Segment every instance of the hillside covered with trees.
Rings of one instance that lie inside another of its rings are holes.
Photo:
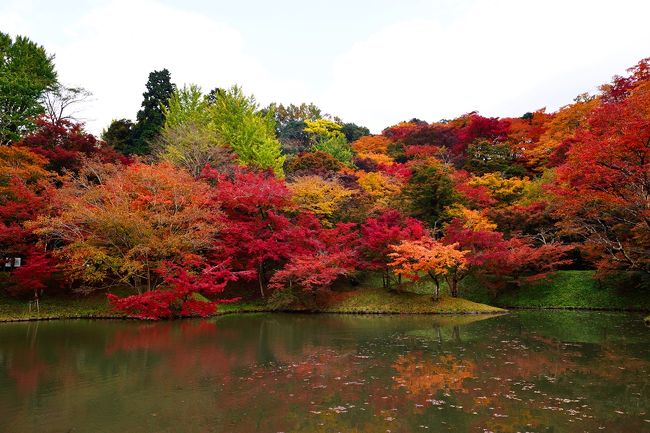
[[[434,303],[446,290],[454,298],[468,278],[493,292],[515,291],[522,284],[543,279],[558,270],[593,269],[599,275],[624,274],[638,282],[633,290],[648,290],[650,278],[650,57],[629,68],[627,76],[616,76],[595,95],[583,94],[553,113],[540,108],[515,118],[491,118],[476,112],[431,123],[414,118],[388,127],[373,136],[367,128],[325,113],[313,104],[262,106],[240,87],[202,89],[193,84],[176,85],[169,70],[151,72],[136,120],[116,119],[96,138],[74,116],[76,104],[88,94],[84,89],[61,86],[52,55],[29,39],[0,34],[0,255],[6,262],[0,276],[0,290],[8,296],[27,299],[106,293],[113,307],[132,316],[149,319],[212,315],[218,303],[229,302],[255,291],[257,298],[285,305],[305,303],[343,286],[351,288],[368,278],[380,279],[385,292],[402,290],[410,281],[427,282],[433,289]]]

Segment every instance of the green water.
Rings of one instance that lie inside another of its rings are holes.
[[[639,315],[603,313],[556,312],[520,312],[492,318],[478,317],[295,315],[272,314],[225,316],[214,320],[152,323],[121,321],[71,321],[0,324],[0,432],[112,432],[127,433],[150,432],[447,432],[650,432],[650,332]]]

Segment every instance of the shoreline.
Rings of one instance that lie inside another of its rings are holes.
[[[650,312],[650,309],[646,308],[618,308],[596,307],[585,307],[563,306],[502,306],[502,308],[509,310],[552,310],[563,311],[606,312],[636,313],[646,313]],[[646,319],[650,319],[650,315]]]
[[[205,318],[193,317],[187,317],[172,319],[164,319],[160,321],[208,319],[227,315],[268,313],[323,315],[329,314],[334,315],[362,315],[385,316],[448,316],[503,315],[522,310],[531,311],[541,311],[545,310],[558,311],[627,313],[647,313],[648,309],[617,309],[574,307],[494,307],[494,310],[478,311],[438,312],[396,311],[392,310],[380,311],[361,310],[355,311],[332,310],[324,309],[320,310],[296,309],[248,308],[218,312]],[[41,322],[68,320],[97,320],[116,321],[121,320],[130,321],[153,322],[146,320],[120,315],[73,315],[69,316],[61,315],[50,315],[39,317],[30,317],[0,318],[0,323]],[[644,318],[646,324],[650,325],[650,315]]]
[[[437,313],[415,312],[393,312],[389,311],[383,312],[361,311],[357,312],[335,311],[290,310],[270,310],[253,310],[231,311],[218,313],[205,317],[183,317],[171,319],[162,319],[157,321],[162,322],[166,321],[208,319],[229,315],[246,314],[295,314],[318,315],[344,315],[399,316],[469,316],[502,315],[511,313],[507,310],[490,312],[486,311],[480,312],[471,311],[467,312],[443,312]],[[39,322],[70,320],[98,320],[114,321],[125,320],[123,321],[158,322],[153,320],[140,319],[126,316],[48,316],[46,317],[12,318],[8,319],[0,318],[0,323]]]
[[[348,315],[405,316],[463,316],[486,315],[503,315],[511,312],[506,309],[495,307],[495,309],[486,311],[432,312],[384,311],[367,311],[363,310],[355,311],[317,310],[287,309],[247,309],[218,312],[212,315],[203,318],[199,317],[182,317],[171,319],[162,319],[158,321],[209,319],[222,316],[241,314],[268,314],[277,313],[281,314],[336,315]],[[25,317],[7,318],[0,318],[0,323],[34,322],[47,321],[74,320],[96,320],[117,321],[115,320],[150,322],[156,322],[156,321],[118,315],[83,315],[69,316],[61,315],[59,316]]]
[[[219,305],[216,312],[208,317],[240,313],[270,313],[274,312],[316,314],[419,314],[444,315],[493,314],[507,313],[505,309],[471,301],[463,298],[455,298],[444,296],[434,302],[430,295],[407,292],[397,293],[371,287],[355,291],[334,293],[329,297],[313,304],[268,305],[266,301],[255,300]],[[116,320],[120,319],[137,320],[112,309],[103,297],[79,298],[72,301],[62,298],[51,298],[41,301],[40,315],[33,309],[28,312],[26,304],[10,300],[3,303],[0,297],[0,322],[39,321],[63,319]]]
[[[639,313],[650,327],[650,297],[622,292],[613,285],[607,284],[600,286],[595,282],[592,271],[559,271],[548,280],[520,288],[514,292],[505,292],[493,297],[481,286],[472,283],[466,287],[459,297],[442,296],[437,302],[431,299],[431,288],[425,283],[411,283],[402,286],[402,290],[387,290],[380,285],[380,281],[370,278],[361,286],[353,290],[332,291],[326,296],[306,303],[281,304],[253,298],[235,303],[219,305],[215,314],[207,317],[214,317],[236,314],[263,313],[387,315],[430,315],[434,316],[503,314],[521,310]],[[33,307],[28,311],[28,303],[0,295],[0,323],[64,320],[138,320],[112,309],[104,296],[97,295],[90,297],[49,297],[42,300],[39,315]]]

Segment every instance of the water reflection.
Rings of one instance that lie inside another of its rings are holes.
[[[160,323],[85,321],[7,324],[0,326],[0,431],[13,432],[407,432],[420,431],[517,432],[650,431],[650,335],[637,315],[562,312],[525,312],[490,318],[482,316],[442,317],[418,316],[257,315],[227,316],[211,321],[164,322]]]

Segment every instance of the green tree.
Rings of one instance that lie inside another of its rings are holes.
[[[142,155],[150,153],[150,144],[158,135],[163,126],[164,122],[163,107],[168,107],[170,97],[175,90],[175,86],[171,81],[171,76],[167,68],[160,71],[154,71],[150,73],[146,86],[147,91],[143,93],[142,109],[137,113],[137,121],[133,131],[133,148],[131,153]]]
[[[506,177],[515,176],[522,176],[526,174],[526,169],[515,161],[515,156],[513,151],[508,143],[495,143],[484,140],[477,140],[468,146],[466,154],[467,154],[465,165],[465,169],[475,174],[480,175],[488,173],[497,172],[502,174]]]
[[[200,87],[193,84],[184,87],[173,92],[166,107],[163,107],[164,123],[164,128],[171,128],[179,126],[192,124],[198,127],[209,128],[216,132],[213,122],[213,105],[217,100],[216,96],[220,90],[214,90],[207,96],[203,95]]]
[[[319,151],[326,153],[347,166],[351,166],[354,154],[350,145],[343,135],[334,135],[334,136],[323,138],[314,145],[313,144],[312,150]]]
[[[321,118],[314,121],[307,120],[304,131],[308,133],[313,144],[312,149],[326,153],[330,155],[339,161],[346,165],[351,166],[354,154],[351,147],[342,131],[343,126],[339,123],[325,118]]]
[[[283,165],[285,157],[281,153],[280,143],[275,137],[275,122],[272,112],[260,112],[254,97],[245,95],[239,87],[234,86],[226,90],[221,89],[204,96],[198,86],[192,85],[174,92],[164,113],[165,117],[164,138],[160,156],[175,163],[179,163],[196,173],[201,162],[226,162],[228,154],[222,150],[228,147],[235,153],[237,163],[254,167],[264,170],[271,169],[276,175],[283,176]],[[191,166],[187,166],[187,161],[192,161]]]
[[[278,176],[283,176],[283,166],[285,158],[281,152],[281,143],[276,139],[275,121],[271,112],[263,113],[258,111],[258,104],[253,96],[246,96],[238,86],[234,86],[220,93],[212,106],[212,117],[217,133],[225,143],[229,144],[237,156],[237,161],[243,165],[256,167],[263,170],[270,169]]]
[[[170,98],[168,108],[164,108],[165,123],[160,135],[156,141],[157,153],[161,159],[187,169],[193,176],[198,177],[205,166],[223,167],[231,163],[234,159],[231,150],[218,133],[214,119],[214,105],[222,91],[217,88],[205,96],[197,85],[189,85],[175,91]]]
[[[128,119],[120,119],[118,120],[114,119],[108,127],[102,131],[101,138],[109,145],[124,155],[129,155],[134,153],[133,132],[134,125],[132,121]]]
[[[443,217],[443,213],[445,208],[457,201],[451,177],[451,169],[442,162],[434,158],[423,160],[414,161],[412,168],[412,175],[402,192],[407,205],[410,209],[411,215],[425,221],[432,227],[438,227]]]
[[[277,136],[282,145],[282,150],[284,154],[293,155],[299,154],[308,150],[312,146],[308,135],[304,130],[306,126],[305,122],[301,120],[291,120],[283,128],[278,129]]]
[[[282,104],[271,103],[265,110],[272,112],[276,121],[276,125],[278,129],[278,134],[288,123],[295,122],[314,121],[328,115],[323,115],[320,108],[312,103],[309,104],[303,103],[299,105],[291,104],[286,106]]]
[[[160,159],[170,162],[179,167],[184,168],[198,179],[205,166],[209,165],[222,171],[231,166],[235,158],[230,148],[211,130],[194,123],[187,123],[164,128],[156,141],[157,154]]]
[[[299,105],[291,104],[287,105],[272,103],[261,112],[271,112],[276,122],[276,134],[282,145],[282,149],[283,153],[291,155],[300,153],[308,150],[311,145],[308,134],[304,130],[306,126],[306,121],[314,121],[328,115],[322,114],[321,109],[312,103],[308,104],[302,103]]]
[[[0,32],[0,144],[7,144],[17,140],[34,126],[33,119],[44,111],[39,101],[44,92],[56,84],[57,78],[53,62],[53,56],[48,55],[43,47],[25,37],[17,36],[14,41],[8,34]]]
[[[344,123],[341,131],[345,136],[348,142],[352,143],[353,142],[364,136],[370,135],[370,130],[366,127],[360,126],[353,123]]]

